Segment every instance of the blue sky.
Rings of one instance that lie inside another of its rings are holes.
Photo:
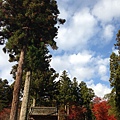
[[[58,38],[56,41],[59,48],[57,51],[52,51],[51,53],[53,54],[53,58],[51,62],[51,66],[54,67],[60,74],[63,70],[67,70],[69,75],[71,79],[75,76],[79,82],[84,80],[87,84],[89,88],[90,86],[95,92],[97,96],[103,97],[105,94],[110,92],[109,77],[110,76],[109,69],[109,59],[110,55],[114,50],[115,52],[114,45],[117,33],[120,28],[120,9],[119,4],[120,6],[120,0],[66,0],[58,0],[58,4],[60,12],[60,17],[66,19],[66,23],[59,29]]]
[[[109,58],[110,54],[114,51],[114,45],[117,33],[120,28],[120,0],[56,0],[58,1],[58,5],[60,12],[60,18],[64,18],[66,19],[66,23],[62,26],[60,28],[58,32],[58,39],[56,39],[57,44],[59,48],[59,49],[55,51],[51,50],[51,54],[53,55],[51,63],[51,65],[55,70],[61,74],[63,70],[69,71],[68,72],[68,74],[70,78],[76,77],[78,82],[83,81],[87,83],[88,87],[90,87],[94,90],[96,95],[103,97],[105,94],[110,92],[109,79]],[[11,82],[12,82],[12,78],[10,74],[9,75],[11,68],[12,64],[8,62],[8,55],[6,55],[1,51],[2,47],[1,45],[0,48],[0,77],[4,79],[6,78]]]

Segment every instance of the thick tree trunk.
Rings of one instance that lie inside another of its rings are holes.
[[[20,118],[19,120],[27,120],[27,115],[28,111],[27,113],[28,109],[29,97],[30,83],[31,78],[30,77],[30,72],[29,70],[26,74],[26,78],[24,88],[24,93],[21,107]]]
[[[10,116],[10,120],[17,120],[18,109],[19,101],[20,90],[21,86],[21,83],[22,79],[21,81],[23,69],[24,59],[25,53],[25,49],[24,47],[21,51],[18,65],[16,78],[14,86],[13,97],[12,103]]]

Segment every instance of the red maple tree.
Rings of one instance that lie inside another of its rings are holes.
[[[80,120],[84,119],[86,110],[86,108],[78,106],[72,105],[70,109],[70,113],[68,119],[69,120],[79,120],[82,119]]]
[[[96,120],[115,120],[117,119],[113,116],[115,115],[110,115],[108,111],[110,108],[111,107],[106,100],[102,100],[98,97],[96,98],[95,98],[93,102],[93,108],[92,109],[94,116],[95,114]]]
[[[0,120],[8,120],[9,118],[10,113],[10,109],[9,108],[5,108],[1,111],[0,112]]]

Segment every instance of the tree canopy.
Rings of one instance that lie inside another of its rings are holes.
[[[57,6],[57,2],[54,0],[31,0],[33,1],[24,0],[16,1],[12,0],[8,0],[4,1],[0,0],[0,6],[1,4],[0,11],[0,29],[1,27],[0,35],[0,43],[3,44],[5,43],[4,52],[10,53],[9,54],[10,58],[14,59],[12,61],[16,60],[19,61],[17,68],[17,73],[16,78],[13,95],[13,99],[11,113],[10,118],[11,120],[15,120],[16,118],[17,111],[20,91],[21,85],[21,80],[24,66],[24,62],[26,54],[30,47],[34,48],[34,47],[38,48],[42,45],[40,44],[47,45],[45,46],[50,45],[53,49],[57,49],[56,43],[54,39],[57,35],[58,30],[57,23],[63,24],[66,21],[58,18],[59,11]]]
[[[120,99],[120,63],[119,65],[120,61],[120,29],[117,34],[116,42],[115,46],[118,50],[118,54],[112,53],[110,57],[110,79],[109,79],[111,87],[112,87],[112,92],[110,93],[114,94],[114,96],[115,106],[117,119],[120,119],[120,101],[119,103]]]
[[[9,85],[7,80],[5,79],[6,80],[2,80],[0,77],[0,111],[4,109],[2,108],[6,108],[10,107],[12,99],[12,95],[13,87]]]

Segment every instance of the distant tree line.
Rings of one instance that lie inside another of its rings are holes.
[[[64,70],[60,76],[55,70],[51,68],[50,70],[45,73],[40,74],[39,78],[38,79],[34,79],[35,78],[34,73],[33,75],[33,80],[31,84],[30,90],[30,94],[29,107],[34,105],[35,106],[53,106],[58,107],[59,110],[65,115],[66,111],[66,106],[69,106],[69,112],[70,112],[69,116],[65,117],[67,116],[62,116],[61,120],[80,120],[78,119],[85,120],[100,120],[100,118],[105,118],[105,120],[116,120],[115,115],[113,112],[109,112],[113,109],[109,103],[110,99],[107,101],[96,96],[94,92],[90,87],[89,89],[84,81],[82,81],[79,83],[78,84],[77,78],[74,77],[72,80],[69,78],[68,73]],[[12,98],[13,84],[9,86],[7,80],[2,80],[1,78],[1,84],[2,82],[0,89],[0,95],[1,109],[0,113],[1,117],[1,120],[2,120],[5,115],[7,119],[8,118],[9,115]],[[21,98],[20,99],[20,105],[18,106],[21,106]],[[55,79],[59,77],[59,79],[57,80]],[[22,89],[23,87],[22,86],[21,91],[22,92],[23,91]],[[108,95],[106,95],[106,98],[108,98]],[[21,93],[21,97],[22,97],[22,93]]]

